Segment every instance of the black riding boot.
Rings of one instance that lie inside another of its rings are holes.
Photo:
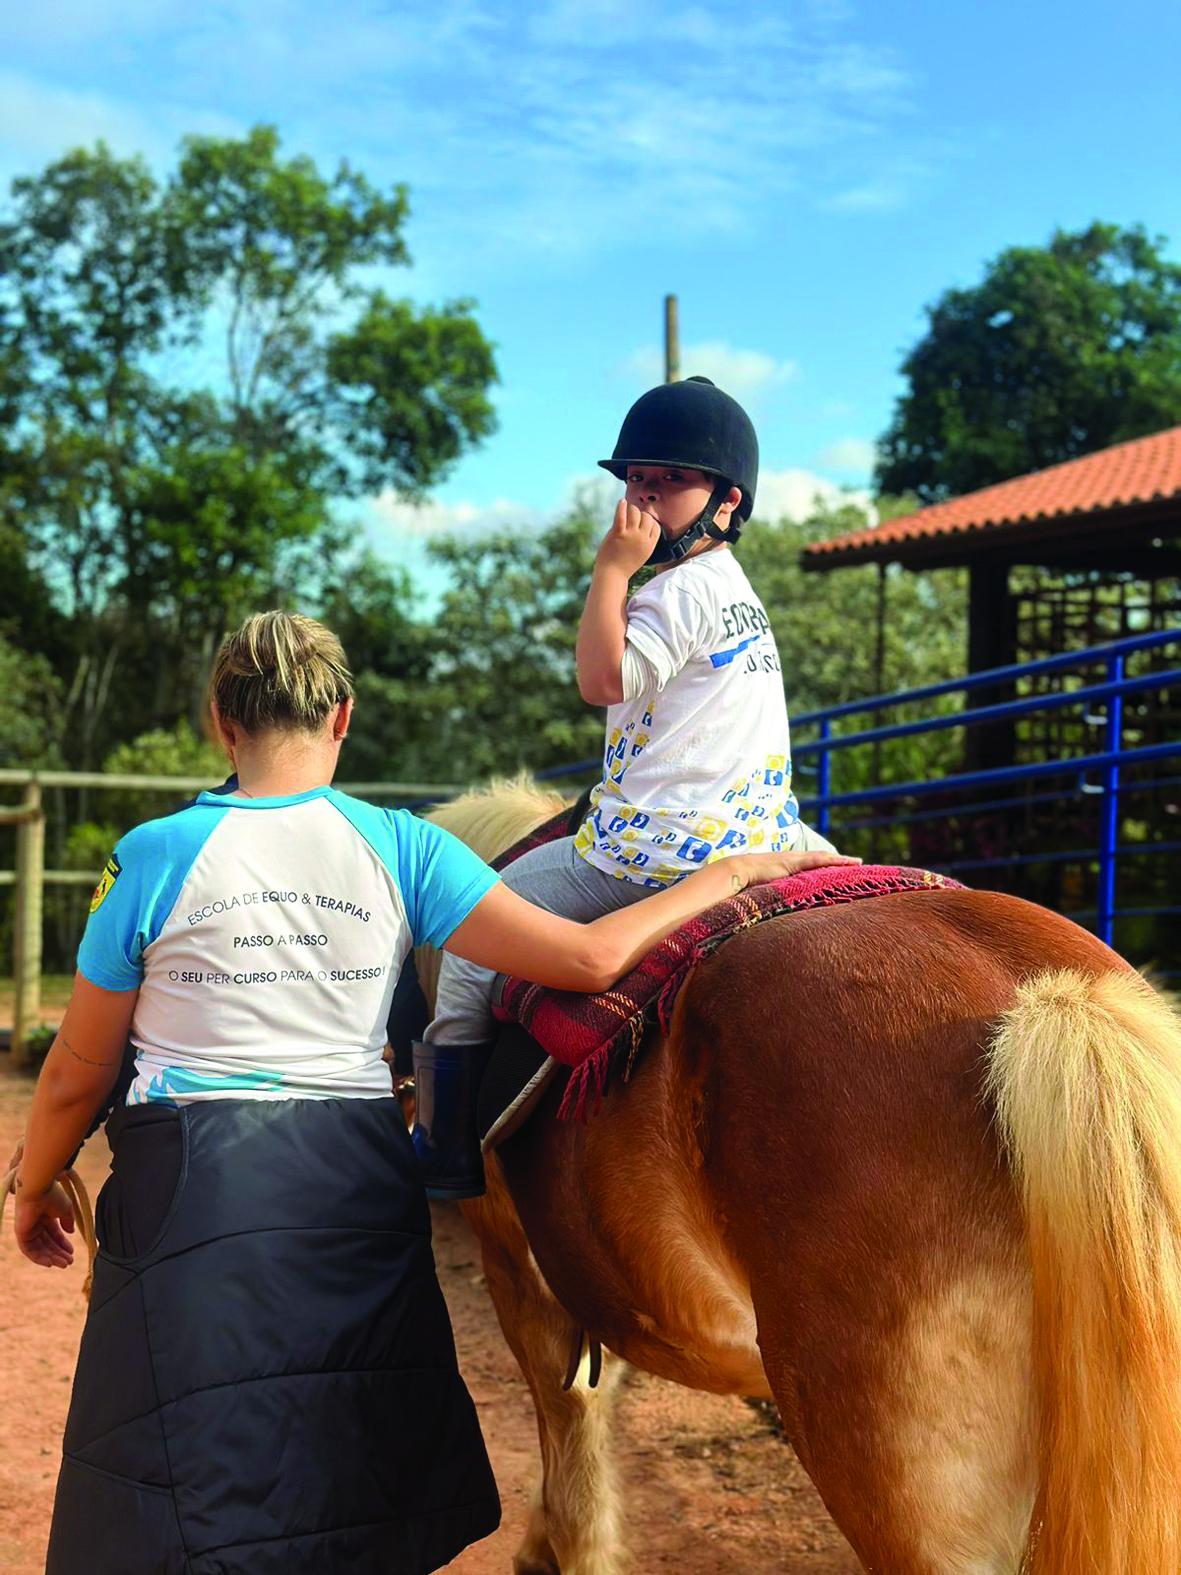
[[[492,1043],[467,1045],[414,1042],[413,1059],[416,1104],[415,1122],[411,1136],[429,1199],[456,1200],[480,1196],[485,1192],[484,1173],[477,1124],[477,1093],[493,1047]]]

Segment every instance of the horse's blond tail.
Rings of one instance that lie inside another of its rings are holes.
[[[1039,1492],[1024,1569],[1035,1575],[1173,1575],[1181,1571],[1181,1020],[1137,975],[1112,970],[1091,977],[1075,971],[1045,972],[1021,986],[993,1041],[989,1076],[1000,1127],[1024,1196],[1034,1292],[1033,1359],[1040,1411]]]

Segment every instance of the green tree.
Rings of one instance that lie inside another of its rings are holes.
[[[411,576],[402,568],[384,563],[367,550],[356,557],[335,563],[318,598],[318,616],[340,637],[354,675],[366,673],[413,683],[421,682],[429,674],[435,642],[429,627],[418,619],[416,608],[418,594]]]
[[[61,767],[65,708],[61,684],[44,655],[27,653],[0,635],[0,693],[5,698],[0,710],[0,767],[7,769]]]
[[[885,493],[913,492],[926,503],[961,494],[1181,422],[1181,266],[1164,258],[1164,238],[1151,238],[1141,229],[1095,223],[1080,232],[1056,232],[1047,247],[1010,247],[990,264],[979,286],[947,291],[928,311],[928,330],[901,365],[908,386],[881,441],[877,483]]]
[[[745,570],[764,603],[776,635],[791,712],[798,713],[836,706],[883,692],[918,686],[963,671],[965,580],[959,571],[940,571],[916,577],[893,565],[887,568],[881,670],[879,675],[876,631],[880,572],[875,564],[826,573],[806,572],[801,561],[804,548],[816,542],[864,528],[871,522],[864,509],[853,501],[833,506],[819,503],[806,520],[754,521],[746,527],[738,551]],[[876,511],[881,520],[909,511],[910,503],[881,500]]]
[[[171,728],[151,730],[115,747],[103,760],[102,770],[110,775],[171,776],[200,778],[212,786],[222,781],[232,768],[222,750],[205,736],[195,732],[184,718]],[[105,821],[125,831],[143,820],[171,812],[178,806],[176,789],[119,789],[104,791],[102,806]]]
[[[223,629],[245,611],[281,597],[340,542],[330,525],[334,501],[390,488],[414,497],[446,475],[461,453],[494,429],[489,389],[496,376],[493,354],[465,300],[420,309],[371,286],[372,268],[407,265],[405,189],[382,194],[345,163],[327,177],[307,158],[280,159],[277,133],[260,126],[241,139],[188,138],[172,175],[159,184],[140,159],[118,160],[103,146],[71,153],[38,174],[13,182],[11,208],[0,229],[0,515],[42,564],[71,622],[70,733],[76,764],[89,764],[101,753],[106,719],[116,704],[147,724],[198,715],[203,674]],[[183,363],[207,371],[207,387],[174,375]]]
[[[446,770],[443,749],[437,737],[438,698],[431,679],[438,643],[436,631],[416,615],[417,592],[413,580],[403,569],[383,563],[369,553],[338,563],[319,600],[319,616],[341,639],[356,681],[357,707],[339,769],[344,780],[442,780]]]
[[[21,531],[4,517],[4,505],[0,502],[0,632],[26,652],[43,654],[51,659],[69,641],[69,621],[55,605],[50,586],[31,564],[28,546]]]
[[[95,881],[119,838],[139,822],[171,813],[185,796],[174,788],[83,789],[54,790],[49,801],[51,863],[59,868],[94,872]],[[221,781],[230,767],[219,749],[194,732],[184,719],[172,728],[152,730],[118,746],[102,761],[102,771],[111,775],[199,777],[211,786]],[[47,888],[45,904],[50,966],[68,967],[85,924],[90,888],[72,885]]]
[[[469,782],[526,765],[535,771],[599,753],[602,740],[602,713],[588,708],[577,693],[573,647],[597,540],[603,528],[587,498],[579,501],[565,518],[541,534],[506,531],[476,541],[447,536],[432,545],[432,556],[449,571],[450,585],[429,628],[429,659],[424,670],[408,679],[373,673],[360,674],[357,711],[345,771],[352,777],[389,776],[416,780]]]
[[[0,769],[61,768],[65,710],[62,687],[45,656],[20,649],[0,634],[0,693],[4,698],[0,710]],[[0,972],[8,972],[11,954],[14,887],[0,888]],[[16,827],[0,825],[0,869],[11,870],[14,866],[17,838]],[[4,789],[1,800],[9,805],[19,801],[20,790]]]
[[[174,788],[92,788],[70,789],[67,811],[54,817],[53,834],[60,850],[58,858],[63,868],[98,870],[119,837],[141,822],[173,812],[189,795]],[[222,751],[182,719],[172,728],[151,730],[115,747],[102,761],[101,770],[109,776],[173,777],[199,778],[212,787],[223,780],[231,768]],[[95,862],[95,854],[102,849],[102,857]]]
[[[574,656],[577,629],[602,527],[589,496],[578,501],[565,518],[537,536],[503,533],[483,545],[445,539],[436,546],[435,557],[449,568],[453,582],[438,619],[439,651],[434,674],[444,711],[439,734],[446,742],[446,758],[461,768],[461,781],[526,765],[537,771],[601,752],[604,714],[588,707],[577,691]]]

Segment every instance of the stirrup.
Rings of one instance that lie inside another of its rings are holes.
[[[410,1133],[428,1198],[453,1201],[482,1196],[485,1191],[484,1171],[477,1125],[477,1093],[493,1049],[492,1042],[464,1045],[413,1042],[413,1060],[416,1095],[415,1124]]]

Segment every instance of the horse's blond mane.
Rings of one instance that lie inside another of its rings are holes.
[[[533,829],[565,807],[570,801],[557,792],[540,787],[525,772],[508,779],[495,779],[431,810],[426,818],[456,836],[488,863]],[[440,961],[438,953],[431,947],[419,947],[415,955],[420,984],[433,1010]]]
[[[426,818],[455,835],[486,861],[491,861],[535,827],[553,816],[570,802],[560,794],[539,786],[523,771],[513,778],[492,780],[432,809]]]

